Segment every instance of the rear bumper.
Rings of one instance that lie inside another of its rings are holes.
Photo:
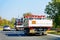
[[[10,29],[3,29],[3,31],[10,31]]]
[[[31,30],[28,32],[33,34],[37,32],[34,30]]]
[[[30,30],[29,33],[32,34],[41,34],[39,33],[47,34],[47,31],[40,31]]]

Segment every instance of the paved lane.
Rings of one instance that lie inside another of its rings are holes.
[[[9,32],[2,32],[4,31],[0,32],[0,40],[60,40],[60,38],[59,37],[49,36],[51,35],[43,36],[8,36],[4,35],[7,33],[11,33]],[[10,34],[14,33],[14,32],[11,32],[12,33]],[[15,33],[15,34],[16,34],[17,33]]]

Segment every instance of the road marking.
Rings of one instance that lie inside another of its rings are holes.
[[[50,34],[46,34],[48,35],[56,37],[60,37],[60,35]]]

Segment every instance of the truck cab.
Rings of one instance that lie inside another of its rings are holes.
[[[17,31],[19,31],[24,29],[23,26],[23,18],[17,19],[19,18],[16,18],[15,22],[14,26],[15,25],[16,32]]]

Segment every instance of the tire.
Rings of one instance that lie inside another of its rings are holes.
[[[39,33],[40,37],[43,33],[41,33],[43,32]]]
[[[44,35],[44,32],[42,32],[42,35]]]
[[[5,30],[5,29],[2,31],[11,31],[9,30]]]
[[[25,28],[25,35],[27,35],[28,37],[29,33],[29,29],[27,28]]]
[[[28,37],[29,33],[30,32],[25,31],[25,35],[27,35]]]

